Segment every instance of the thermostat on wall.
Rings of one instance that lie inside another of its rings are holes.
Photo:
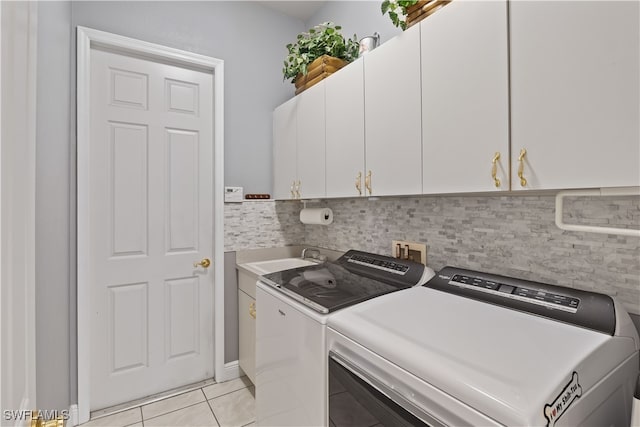
[[[226,186],[225,188],[224,199],[225,202],[234,202],[239,203],[243,202],[243,187],[230,187]]]

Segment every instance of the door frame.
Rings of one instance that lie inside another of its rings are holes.
[[[214,169],[213,198],[214,202],[213,247],[214,287],[213,291],[214,329],[214,374],[217,381],[224,381],[234,370],[225,370],[224,357],[224,249],[223,226],[224,194],[223,190],[224,176],[224,118],[223,114],[224,66],[223,60],[84,27],[78,26],[77,31],[77,296],[77,321],[78,422],[83,423],[89,420],[91,399],[90,390],[90,343],[91,335],[90,294],[88,289],[90,236],[89,229],[89,179],[90,103],[90,70],[91,48],[99,46],[121,54],[129,54],[146,59],[157,60],[174,65],[198,69],[213,74],[213,95],[214,115],[213,119]]]
[[[23,414],[37,407],[36,358],[36,329],[35,282],[36,270],[35,249],[36,245],[35,224],[36,200],[36,117],[38,6],[35,2],[7,2],[0,4],[0,50],[1,63],[0,72],[1,99],[0,106],[0,181],[0,391],[0,409],[21,411],[10,420],[4,420],[7,425],[29,426],[29,419]],[[2,109],[2,104],[12,107]],[[5,27],[1,25],[5,15]]]

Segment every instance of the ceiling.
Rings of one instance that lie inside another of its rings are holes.
[[[268,1],[264,0],[260,3],[270,8],[290,16],[306,22],[327,2],[325,1],[315,1],[317,0],[303,1],[290,0],[284,1]]]

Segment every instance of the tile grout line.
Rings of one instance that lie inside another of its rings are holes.
[[[227,392],[211,398],[208,398],[204,392],[203,390],[203,392],[205,395],[205,399],[207,400],[211,400],[216,399],[219,397],[221,397],[238,391],[252,387],[253,386],[246,386],[246,385],[236,390],[229,391]],[[220,384],[222,384],[221,382]]]
[[[209,399],[207,399],[207,397],[202,388],[201,390],[202,392],[205,397],[205,401],[206,401],[208,406],[209,406],[211,412],[214,417],[214,419],[218,425],[220,427],[222,427],[214,412]]]
[[[148,421],[179,411],[180,411],[200,404],[204,402],[202,401],[199,402],[193,403],[183,407],[169,411],[168,412],[153,416],[146,419]],[[144,416],[142,420],[143,421],[145,421]],[[205,400],[206,402],[206,397]]]

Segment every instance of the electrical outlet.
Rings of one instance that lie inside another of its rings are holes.
[[[413,242],[392,240],[392,256],[396,258],[402,259],[406,259],[426,265],[427,258],[427,254],[426,245],[424,244]]]

